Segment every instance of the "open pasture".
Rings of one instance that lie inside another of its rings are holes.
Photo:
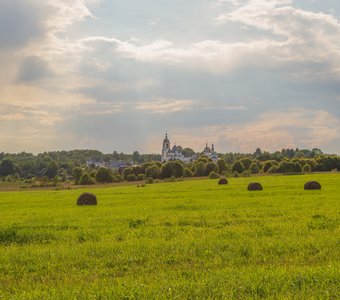
[[[175,299],[246,299],[250,298],[297,299],[340,299],[340,240],[339,236],[340,174],[317,174],[296,176],[270,176],[251,178],[231,178],[228,185],[218,185],[216,180],[196,180],[146,185],[145,187],[129,186],[98,188],[90,188],[83,190],[0,192],[0,299]],[[86,190],[97,195],[98,205],[90,207],[76,207],[76,198]],[[304,184],[311,179],[321,183],[323,189],[315,191],[304,191]],[[247,191],[247,184],[256,180],[263,185],[263,191]]]

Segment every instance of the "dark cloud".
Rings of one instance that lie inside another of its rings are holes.
[[[24,59],[20,66],[19,71],[17,75],[17,82],[20,83],[25,83],[34,82],[40,79],[42,79],[51,76],[52,74],[51,70],[49,68],[48,63],[44,61],[38,57],[34,56],[30,57],[28,57]]]
[[[23,0],[0,0],[0,49],[11,49],[24,46],[32,39],[41,36],[43,33],[43,26],[40,22],[40,15],[41,13],[39,7],[35,1]]]

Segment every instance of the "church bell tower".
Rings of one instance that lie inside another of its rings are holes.
[[[165,139],[163,140],[162,157],[162,162],[166,161],[166,158],[167,154],[170,150],[170,142],[168,138],[168,134],[166,132]]]

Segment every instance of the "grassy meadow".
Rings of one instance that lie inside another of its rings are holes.
[[[231,178],[227,186],[218,186],[217,181],[208,179],[152,184],[140,188],[135,185],[75,190],[55,190],[0,192],[0,299],[238,299],[340,299],[340,293],[340,174],[315,174],[295,176],[270,176],[247,178]],[[77,196],[84,191],[94,192],[98,199],[97,207],[76,207]],[[322,186],[322,191],[303,191],[303,184],[310,180],[318,180]],[[250,181],[261,182],[265,190],[250,193],[245,189]]]

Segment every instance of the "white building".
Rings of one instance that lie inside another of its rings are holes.
[[[194,155],[189,157],[185,157],[182,152],[183,148],[179,146],[174,145],[171,149],[170,141],[169,141],[167,133],[166,132],[165,138],[163,141],[162,153],[161,162],[165,162],[173,160],[178,160],[186,163],[194,161],[198,158],[198,154],[194,154]],[[214,151],[214,146],[213,143],[211,149],[206,142],[206,146],[202,153],[204,155],[211,159],[212,159],[213,162],[217,162],[218,158],[218,154]]]

